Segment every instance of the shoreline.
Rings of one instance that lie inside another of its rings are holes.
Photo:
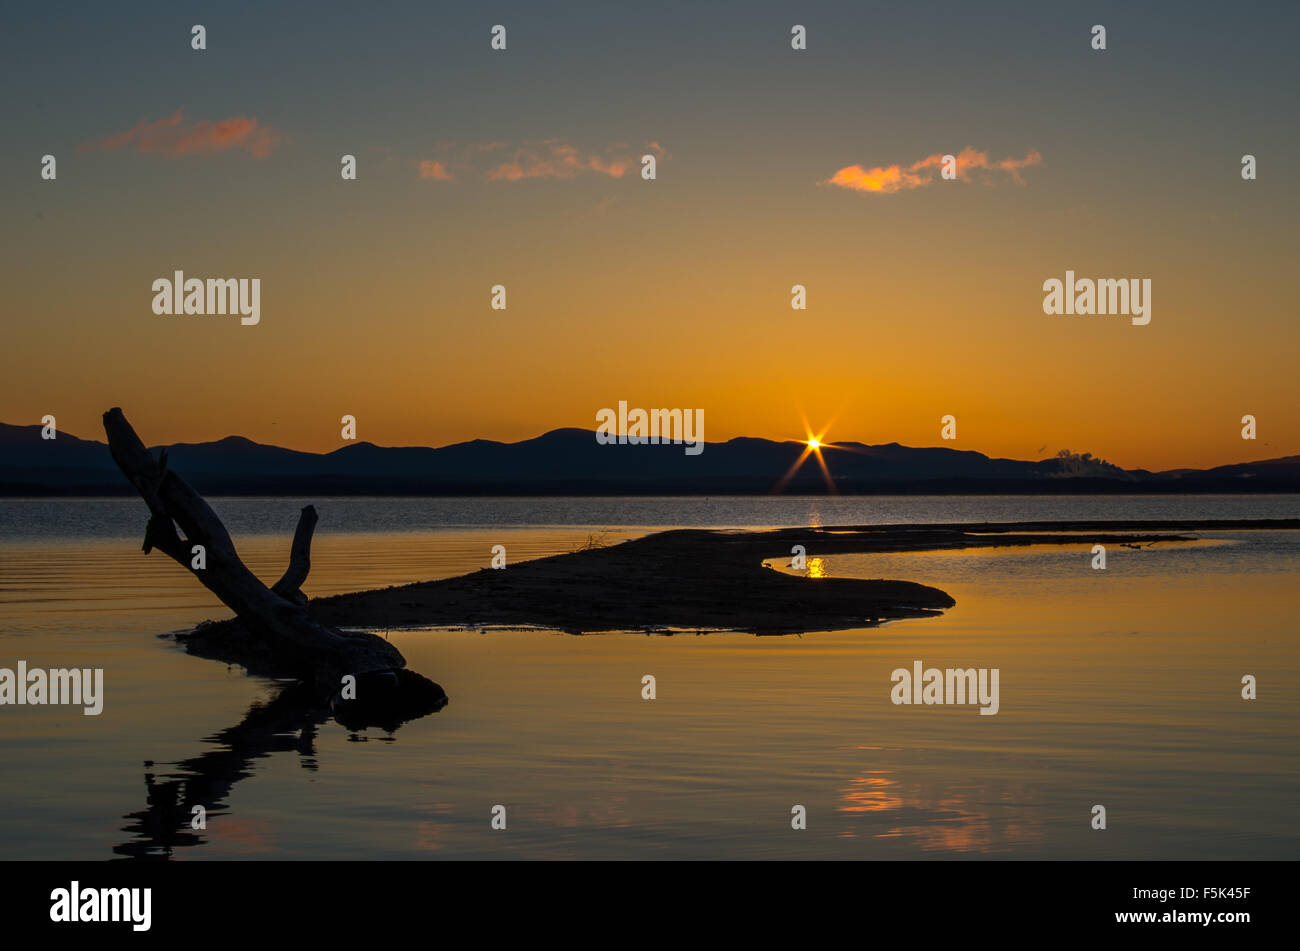
[[[941,589],[904,580],[823,578],[815,579],[786,574],[764,565],[765,560],[789,559],[793,545],[804,545],[808,555],[887,553],[1056,544],[1141,544],[1195,541],[1194,531],[1300,530],[1300,519],[1203,520],[1066,521],[787,528],[762,531],[681,529],[659,532],[606,547],[594,547],[449,578],[313,599],[307,607],[313,617],[332,626],[374,630],[423,627],[531,626],[578,634],[655,629],[733,631],[758,635],[783,635],[874,626],[895,619],[935,616],[956,603]],[[238,662],[253,670],[259,646],[235,619],[205,623],[179,639],[191,653]]]

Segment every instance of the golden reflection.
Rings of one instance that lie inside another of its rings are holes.
[[[840,812],[857,813],[900,810],[904,805],[903,799],[896,793],[897,781],[888,777],[883,770],[868,771],[868,775],[850,780],[850,788],[841,793],[841,799],[846,804],[839,807]]]
[[[965,783],[955,785],[942,779],[929,778],[924,782],[900,782],[886,770],[870,770],[852,780],[840,794],[839,812],[874,821],[879,830],[864,833],[876,838],[910,838],[920,849],[962,852],[987,852],[1036,842],[1042,839],[1041,823],[1026,805],[1036,798],[1034,791],[1020,784],[996,789],[987,784]],[[845,831],[840,837],[855,838],[857,831]]]

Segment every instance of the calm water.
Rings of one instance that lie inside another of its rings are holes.
[[[412,667],[443,684],[451,704],[394,732],[352,731],[269,702],[281,686],[186,654],[158,636],[228,612],[173,562],[138,551],[146,513],[139,500],[0,500],[0,667],[104,667],[106,700],[99,718],[68,707],[0,707],[0,858],[106,858],[156,849],[158,819],[183,780],[213,802],[207,829],[169,838],[174,858],[809,857],[1296,858],[1299,854],[1300,655],[1295,577],[1300,533],[1206,533],[1195,543],[1109,551],[1107,571],[1091,571],[1089,545],[878,556],[810,557],[810,575],[903,578],[941,586],[958,601],[944,616],[800,637],[606,635],[575,637],[539,630],[439,630],[390,632]],[[743,527],[1064,518],[1300,517],[1298,497],[1173,498],[601,499],[315,499],[321,517],[308,593],[316,595],[459,574],[488,565],[492,545],[505,544],[511,562],[675,526]],[[984,717],[968,706],[893,706],[890,673],[918,659],[928,667],[999,667],[1001,712]],[[214,500],[251,568],[272,581],[281,572],[299,505],[286,500]],[[1259,700],[1240,699],[1241,675],[1258,677]],[[1090,809],[1107,806],[1108,830],[1089,829]],[[807,807],[808,830],[790,830],[793,804]],[[507,830],[489,828],[492,805],[507,806]],[[642,675],[657,677],[657,700],[641,700]]]

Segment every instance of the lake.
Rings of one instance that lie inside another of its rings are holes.
[[[917,858],[1252,859],[1300,857],[1299,799],[1300,655],[1297,532],[1200,532],[1195,542],[1109,549],[1105,571],[1092,569],[1091,544],[883,555],[808,556],[812,576],[908,579],[943,588],[957,601],[944,615],[855,630],[766,639],[738,633],[567,635],[539,629],[387,631],[410,665],[447,689],[449,706],[389,733],[306,720],[269,702],[284,686],[185,653],[164,635],[229,612],[164,555],[140,553],[146,510],[138,499],[0,499],[0,666],[104,668],[103,714],[56,706],[0,706],[0,859],[171,855],[174,859],[289,858]],[[764,528],[780,526],[1029,520],[1300,517],[1297,496],[949,497],[530,499],[313,498],[320,515],[307,594],[314,596],[450,576],[488,567],[493,545],[504,545],[510,563],[675,527]],[[249,567],[270,582],[284,569],[299,500],[213,498]],[[893,705],[891,671],[923,665],[1000,670],[1000,712],[982,717],[976,707]],[[183,802],[199,786],[213,803],[204,829],[171,834],[157,825]],[[1258,700],[1242,700],[1242,676],[1258,678]],[[1096,804],[1106,806],[1107,829],[1090,828]],[[493,806],[505,805],[506,829],[490,827]],[[793,806],[806,809],[807,829],[791,829]],[[656,699],[641,699],[644,675],[655,677]]]

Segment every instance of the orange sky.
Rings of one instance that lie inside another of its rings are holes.
[[[1265,26],[1209,73],[1187,72],[1168,24],[1134,20],[1143,55],[1120,47],[1101,62],[1069,37],[1036,29],[1035,15],[1001,33],[966,12],[923,36],[903,16],[871,24],[872,57],[847,20],[805,59],[777,54],[749,27],[720,49],[709,22],[677,32],[652,17],[628,25],[617,71],[579,23],[560,27],[527,19],[537,40],[493,61],[467,45],[415,60],[397,26],[366,19],[373,76],[335,74],[327,57],[283,68],[283,46],[257,32],[204,60],[159,50],[153,35],[106,24],[109,42],[14,108],[15,153],[0,158],[14,213],[4,223],[5,342],[0,351],[0,421],[30,424],[51,412],[65,431],[101,439],[99,413],[119,404],[150,443],[205,440],[235,434],[304,450],[337,448],[342,414],[356,415],[360,440],[433,446],[478,437],[517,441],[563,425],[594,428],[596,411],[618,405],[704,409],[706,438],[803,438],[802,415],[834,440],[938,445],[941,416],[958,417],[957,447],[1020,459],[1083,450],[1130,468],[1200,467],[1300,453],[1295,376],[1300,350],[1292,285],[1299,202],[1280,159],[1296,150],[1294,124],[1280,123],[1279,70],[1290,70]],[[193,277],[261,278],[261,320],[153,315],[151,282],[180,268]],[[1153,320],[1045,316],[1042,283],[1070,271],[1093,278],[1150,278]],[[35,25],[21,38],[34,52],[69,40]],[[964,155],[959,181],[938,178],[935,156]],[[41,181],[36,158],[50,150],[59,156],[58,181]],[[1260,153],[1260,180],[1241,181],[1240,154]],[[358,156],[358,181],[339,179],[341,154]],[[659,156],[657,181],[641,180],[639,156]],[[807,285],[808,310],[790,309],[791,285]],[[96,69],[123,77],[108,90],[87,81]],[[492,285],[507,286],[508,310],[489,308]],[[1258,440],[1240,439],[1242,415],[1258,418]],[[1255,90],[1249,97],[1224,92],[1224,77]],[[309,33],[326,50],[337,35]]]

